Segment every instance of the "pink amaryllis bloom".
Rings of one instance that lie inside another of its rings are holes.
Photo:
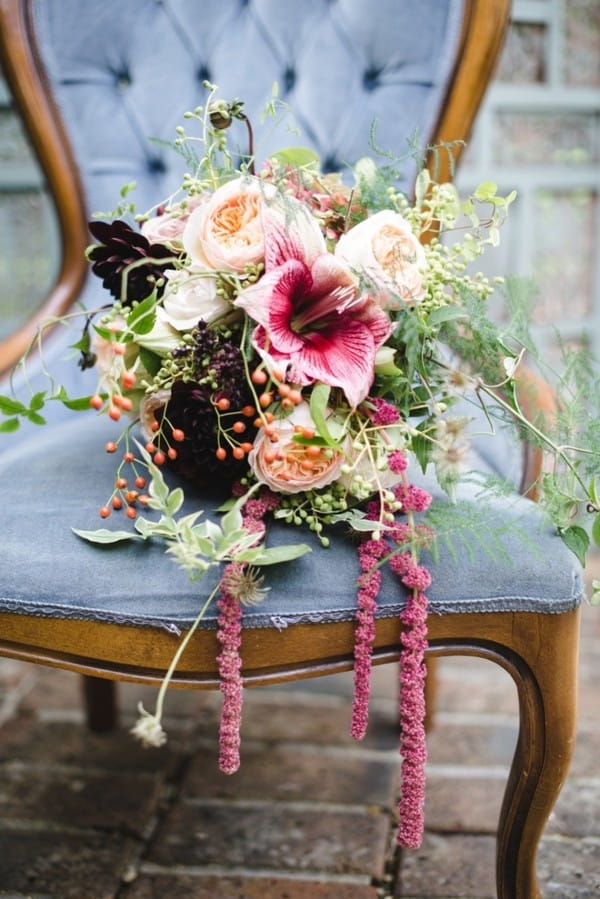
[[[253,343],[258,352],[279,368],[287,369],[289,381],[305,386],[318,381],[343,390],[353,409],[366,397],[373,379],[376,352],[390,334],[391,326],[388,316],[369,295],[360,293],[357,280],[347,267],[327,251],[325,241],[317,223],[299,201],[287,198],[284,205],[271,205],[262,212],[265,243],[265,276],[242,292],[235,302],[258,324],[253,333]]]

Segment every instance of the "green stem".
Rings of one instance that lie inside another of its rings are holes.
[[[181,641],[162,682],[157,698],[155,713],[156,719],[160,722],[162,716],[165,694],[178,663],[190,640],[200,623],[206,611],[217,594],[220,587],[220,581],[208,597],[190,628]]]
[[[559,457],[569,469],[583,490],[586,497],[590,494],[579,474],[576,467],[564,451],[564,447],[558,446],[555,442],[532,423],[522,412],[515,397],[514,405],[507,402],[484,384],[480,383],[477,388],[477,392],[481,391],[485,393],[504,409],[514,417],[552,451],[554,455]]]

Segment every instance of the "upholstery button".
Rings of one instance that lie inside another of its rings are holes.
[[[131,77],[129,72],[127,69],[123,69],[116,73],[115,78],[117,85],[120,90],[124,90],[131,85]]]
[[[296,74],[294,70],[290,66],[283,72],[283,83],[284,89],[286,93],[291,91],[295,85],[296,79]]]
[[[339,172],[342,168],[342,166],[334,155],[328,155],[325,159],[322,165],[322,169],[323,173]]]
[[[197,76],[199,81],[202,82],[207,81],[211,82],[212,80],[210,69],[204,64],[198,68]]]
[[[157,157],[153,157],[148,159],[147,166],[149,171],[155,174],[163,173],[167,170],[164,162],[161,158]]]
[[[372,67],[364,72],[363,79],[363,86],[367,91],[371,91],[380,86],[380,82],[381,70]]]

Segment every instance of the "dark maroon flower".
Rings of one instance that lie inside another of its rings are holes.
[[[99,243],[89,251],[88,256],[92,263],[92,272],[102,279],[103,285],[115,298],[128,305],[146,298],[164,276],[165,271],[173,266],[173,251],[161,244],[151,244],[143,234],[133,229],[125,221],[117,220],[111,223],[99,222],[89,222],[90,232]],[[162,295],[164,284],[157,287],[157,296]],[[123,276],[126,268],[133,263],[137,264]]]

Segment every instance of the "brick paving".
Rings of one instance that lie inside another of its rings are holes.
[[[135,685],[120,685],[122,724],[114,734],[93,735],[83,725],[78,676],[6,660],[0,660],[0,896],[16,899],[382,899],[487,899],[494,898],[494,828],[516,735],[516,695],[508,674],[490,663],[475,659],[442,659],[436,723],[430,735],[426,835],[420,850],[400,853],[394,847],[394,809],[398,780],[394,665],[376,670],[369,735],[358,745],[347,736],[351,679],[345,675],[291,685],[247,691],[240,772],[231,778],[219,774],[215,760],[219,694],[172,691],[167,704],[169,743],[159,750],[142,750],[128,734],[139,698],[152,708],[155,690]],[[538,868],[544,899],[600,898],[600,717],[594,681],[600,659],[600,610],[585,608],[582,644],[579,736],[573,766],[541,845]]]

